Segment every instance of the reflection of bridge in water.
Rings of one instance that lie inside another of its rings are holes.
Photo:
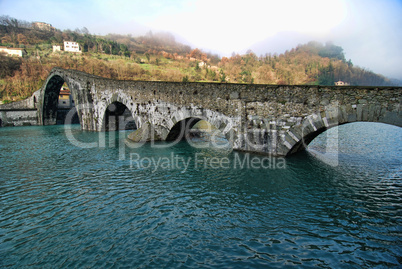
[[[234,149],[284,156],[303,149],[319,134],[331,127],[356,121],[381,122],[402,127],[402,116],[400,108],[402,100],[401,87],[362,87],[348,86],[344,87],[255,85],[207,83],[148,82],[138,81],[118,81],[99,77],[73,70],[54,68],[42,88],[20,106],[37,108],[37,124],[49,125],[56,123],[59,91],[64,82],[71,91],[77,110],[80,123],[83,129],[95,131],[139,128],[138,136],[143,140],[166,140],[176,139],[179,134],[186,133],[198,120],[203,119],[215,126],[230,142]],[[7,115],[3,114],[3,122],[7,120]]]

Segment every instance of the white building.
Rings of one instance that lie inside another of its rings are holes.
[[[42,22],[33,22],[32,25],[33,28],[36,29],[47,31],[55,31],[55,28],[50,24]]]
[[[80,45],[76,42],[66,41],[64,41],[64,51],[69,52],[76,52],[81,53],[79,46]]]
[[[14,48],[0,47],[0,53],[2,53],[9,56],[14,56],[23,57],[23,56],[27,55],[27,53],[25,49],[21,48]]]
[[[74,101],[72,98],[72,97],[71,93],[69,89],[64,89],[66,88],[62,87],[59,94],[58,107],[61,108],[70,108],[74,106]]]
[[[55,45],[53,45],[53,52],[56,52],[61,51],[61,46]]]
[[[338,86],[346,86],[351,85],[349,83],[341,81],[340,79],[339,81],[335,82],[335,85]]]

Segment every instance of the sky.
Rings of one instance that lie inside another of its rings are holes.
[[[224,56],[230,56],[233,52],[243,53],[250,48],[258,54],[273,53],[280,53],[312,40],[323,42],[331,41],[336,45],[343,47],[346,59],[351,59],[354,64],[385,76],[402,80],[402,0],[246,0],[240,1],[230,0],[71,0],[0,0],[0,15],[7,15],[21,20],[46,22],[61,30],[86,27],[93,34],[105,34],[112,33],[142,35],[151,30],[155,32],[166,31],[173,33],[178,41]]]

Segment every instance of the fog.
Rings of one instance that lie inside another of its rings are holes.
[[[179,41],[186,42],[193,47],[197,47],[226,56],[230,55],[234,52],[241,53],[251,49],[257,54],[280,53],[312,40],[323,42],[330,41],[339,46],[343,47],[346,59],[351,59],[354,64],[385,76],[402,80],[402,69],[399,65],[402,61],[402,15],[402,2],[397,0],[309,0],[299,1],[293,0],[269,1],[251,0],[246,1],[212,0],[163,0],[133,1],[117,0],[113,1],[99,0],[0,0],[1,15],[8,15],[22,20],[46,22],[61,30],[87,27],[92,34],[117,33],[121,34],[142,35],[149,31],[167,31],[176,35]]]

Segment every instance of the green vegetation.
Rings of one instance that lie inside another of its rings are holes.
[[[300,45],[282,54],[269,54],[258,56],[249,50],[245,55],[234,54],[230,57],[222,57],[201,51],[175,41],[174,36],[168,33],[148,33],[144,36],[136,37],[129,35],[110,34],[106,36],[98,36],[90,34],[86,28],[62,31],[56,29],[52,30],[41,30],[32,28],[31,23],[0,15],[0,36],[1,46],[25,48],[29,56],[22,58],[8,57],[0,54],[0,99],[5,102],[16,101],[27,97],[40,88],[53,67],[57,66],[68,69],[73,69],[108,78],[124,80],[169,81],[177,81],[188,82],[201,81],[222,83],[295,84],[324,85],[334,85],[335,81],[341,80],[353,85],[381,86],[392,85],[391,81],[384,77],[362,68],[353,66],[351,60],[346,61],[342,48],[331,43],[322,44],[318,42],[310,42],[304,45]],[[79,43],[82,53],[78,54],[63,52],[53,52],[52,45],[63,45],[63,41],[74,41]]]

